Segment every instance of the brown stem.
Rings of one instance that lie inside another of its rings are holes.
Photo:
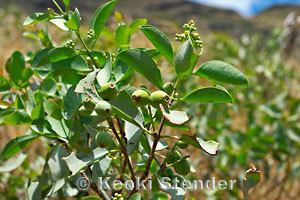
[[[131,174],[131,178],[134,182],[135,184],[136,182],[136,180],[134,170],[128,154],[126,147],[123,142],[121,138],[119,137],[118,133],[115,128],[114,124],[111,118],[106,120],[108,121],[108,122],[111,129],[119,143],[121,147],[121,150],[125,158],[126,162],[127,163]]]

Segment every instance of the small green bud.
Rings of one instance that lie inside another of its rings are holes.
[[[188,31],[184,31],[184,35],[187,36],[188,36],[190,32]]]
[[[150,96],[147,91],[143,90],[137,90],[134,92],[133,93],[131,97],[135,104],[139,107],[143,107],[149,104],[150,102]]]
[[[111,116],[112,114],[112,108],[110,104],[106,101],[101,101],[97,102],[97,103],[95,107],[95,110],[99,117],[107,118]]]
[[[97,91],[100,97],[105,100],[107,101],[111,101],[112,100],[116,97],[118,93],[118,89],[117,89],[115,84],[110,82],[111,83],[108,83],[104,85]]]
[[[172,82],[168,82],[164,84],[163,89],[168,95],[171,95],[174,90],[174,86],[175,87],[173,83]]]
[[[175,171],[180,175],[187,175],[190,171],[190,165],[188,161],[186,160],[188,159],[182,159],[182,160],[175,164],[174,167]]]
[[[87,98],[87,100],[86,98],[83,104],[84,107],[88,110],[94,110],[96,104],[95,103],[91,98]]]
[[[150,102],[153,107],[158,108],[161,103],[163,106],[167,106],[168,104],[168,102],[170,98],[168,94],[165,92],[160,90],[158,91],[153,92],[150,96]]]
[[[188,148],[188,144],[185,142],[181,141],[177,141],[176,143],[179,148],[184,149]]]
[[[196,39],[200,39],[200,37],[199,33],[196,32],[192,33],[192,35],[193,39],[198,40]]]
[[[99,61],[98,57],[94,56],[96,57],[93,57],[94,61],[97,62]]]
[[[89,110],[87,109],[83,106],[82,105],[79,109],[79,114],[83,116],[90,116],[93,111],[94,110]]]

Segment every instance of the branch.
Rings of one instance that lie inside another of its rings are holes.
[[[126,147],[123,142],[121,138],[119,137],[118,133],[115,128],[114,125],[114,124],[111,118],[106,120],[108,121],[110,127],[112,130],[112,131],[117,139],[121,147],[122,152],[128,165],[131,175],[131,179],[136,183],[136,180],[134,170],[128,154]]]

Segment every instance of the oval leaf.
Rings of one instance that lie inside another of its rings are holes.
[[[113,10],[116,4],[116,1],[114,0],[109,2],[105,4],[104,4],[96,10],[96,11],[93,15],[91,25],[91,29],[94,30],[95,34],[95,39],[96,41],[99,37],[101,33]]]
[[[234,101],[232,97],[226,90],[222,88],[212,87],[208,87],[204,88],[201,88],[189,94],[182,99],[183,101],[195,103],[233,103]]]
[[[5,147],[1,154],[1,159],[3,159],[5,160],[10,158],[22,150],[26,145],[30,143],[35,139],[37,138],[37,135],[31,134],[27,135],[24,135],[16,138],[10,141]]]
[[[176,54],[175,59],[175,67],[178,78],[178,79],[182,79],[186,77],[192,73],[191,66],[193,62],[193,49],[192,44],[190,40],[188,40],[182,44]]]
[[[146,53],[143,50],[139,49],[128,49],[130,50],[125,50],[121,52],[118,54],[118,58],[120,59],[133,68],[147,79],[153,84],[159,88],[161,89],[163,84],[161,73],[155,61]]]
[[[187,113],[181,111],[177,111],[169,110],[166,108],[164,108],[164,106],[160,104],[160,108],[162,112],[162,113],[167,120],[173,124],[179,125],[183,124],[189,120],[189,118],[187,114]]]
[[[218,151],[219,145],[221,145],[217,142],[209,140],[210,141],[205,141],[200,138],[196,138],[196,139],[199,143],[201,148],[207,153],[211,155],[216,155]]]
[[[143,25],[145,26],[141,26],[140,28],[145,35],[151,42],[160,52],[163,55],[170,61],[172,61],[173,57],[173,50],[170,41],[169,41],[167,36],[157,28],[150,25]]]
[[[195,72],[195,75],[200,76],[218,81],[225,83],[227,83],[237,85],[248,85],[248,81],[245,75],[240,71],[236,68],[230,64],[217,60],[213,60],[205,63]]]

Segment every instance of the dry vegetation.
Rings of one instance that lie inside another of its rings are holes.
[[[24,15],[20,11],[20,10],[14,7],[9,7],[9,9],[0,9],[0,67],[0,74],[5,74],[4,68],[6,59],[11,55],[13,51],[18,50],[25,52],[38,45],[29,40],[25,39],[22,35],[23,27],[21,26]],[[300,198],[300,185],[299,180],[289,179],[292,177],[287,177],[283,170],[288,170],[289,165],[287,165],[286,169],[278,170],[279,166],[279,163],[274,162],[270,164],[273,176],[269,178],[263,177],[262,183],[257,187],[253,193],[252,198],[253,199],[287,200]],[[26,131],[26,127],[10,126],[0,126],[0,150],[12,138]],[[194,163],[200,173],[199,176],[201,176],[207,172],[205,171],[210,164],[210,159],[206,157],[199,158],[199,156],[191,155],[194,157],[199,159],[194,160]],[[246,119],[242,118],[236,113],[231,114],[234,122],[233,126],[233,130],[243,128],[243,124],[246,124]],[[43,151],[39,141],[29,149],[32,155],[37,151],[39,152]],[[139,46],[139,43],[145,44],[148,41],[141,35],[135,35],[140,39],[133,41],[138,41],[140,42],[132,45],[134,46]],[[299,81],[294,83],[294,87],[299,87]],[[296,60],[290,61],[295,66]],[[165,71],[164,74],[167,76],[169,72]],[[173,31],[177,30],[173,26]],[[52,32],[57,31],[53,29]],[[169,130],[167,131],[171,132],[173,131]],[[188,149],[189,152],[192,149]],[[203,193],[201,197],[204,197]]]

